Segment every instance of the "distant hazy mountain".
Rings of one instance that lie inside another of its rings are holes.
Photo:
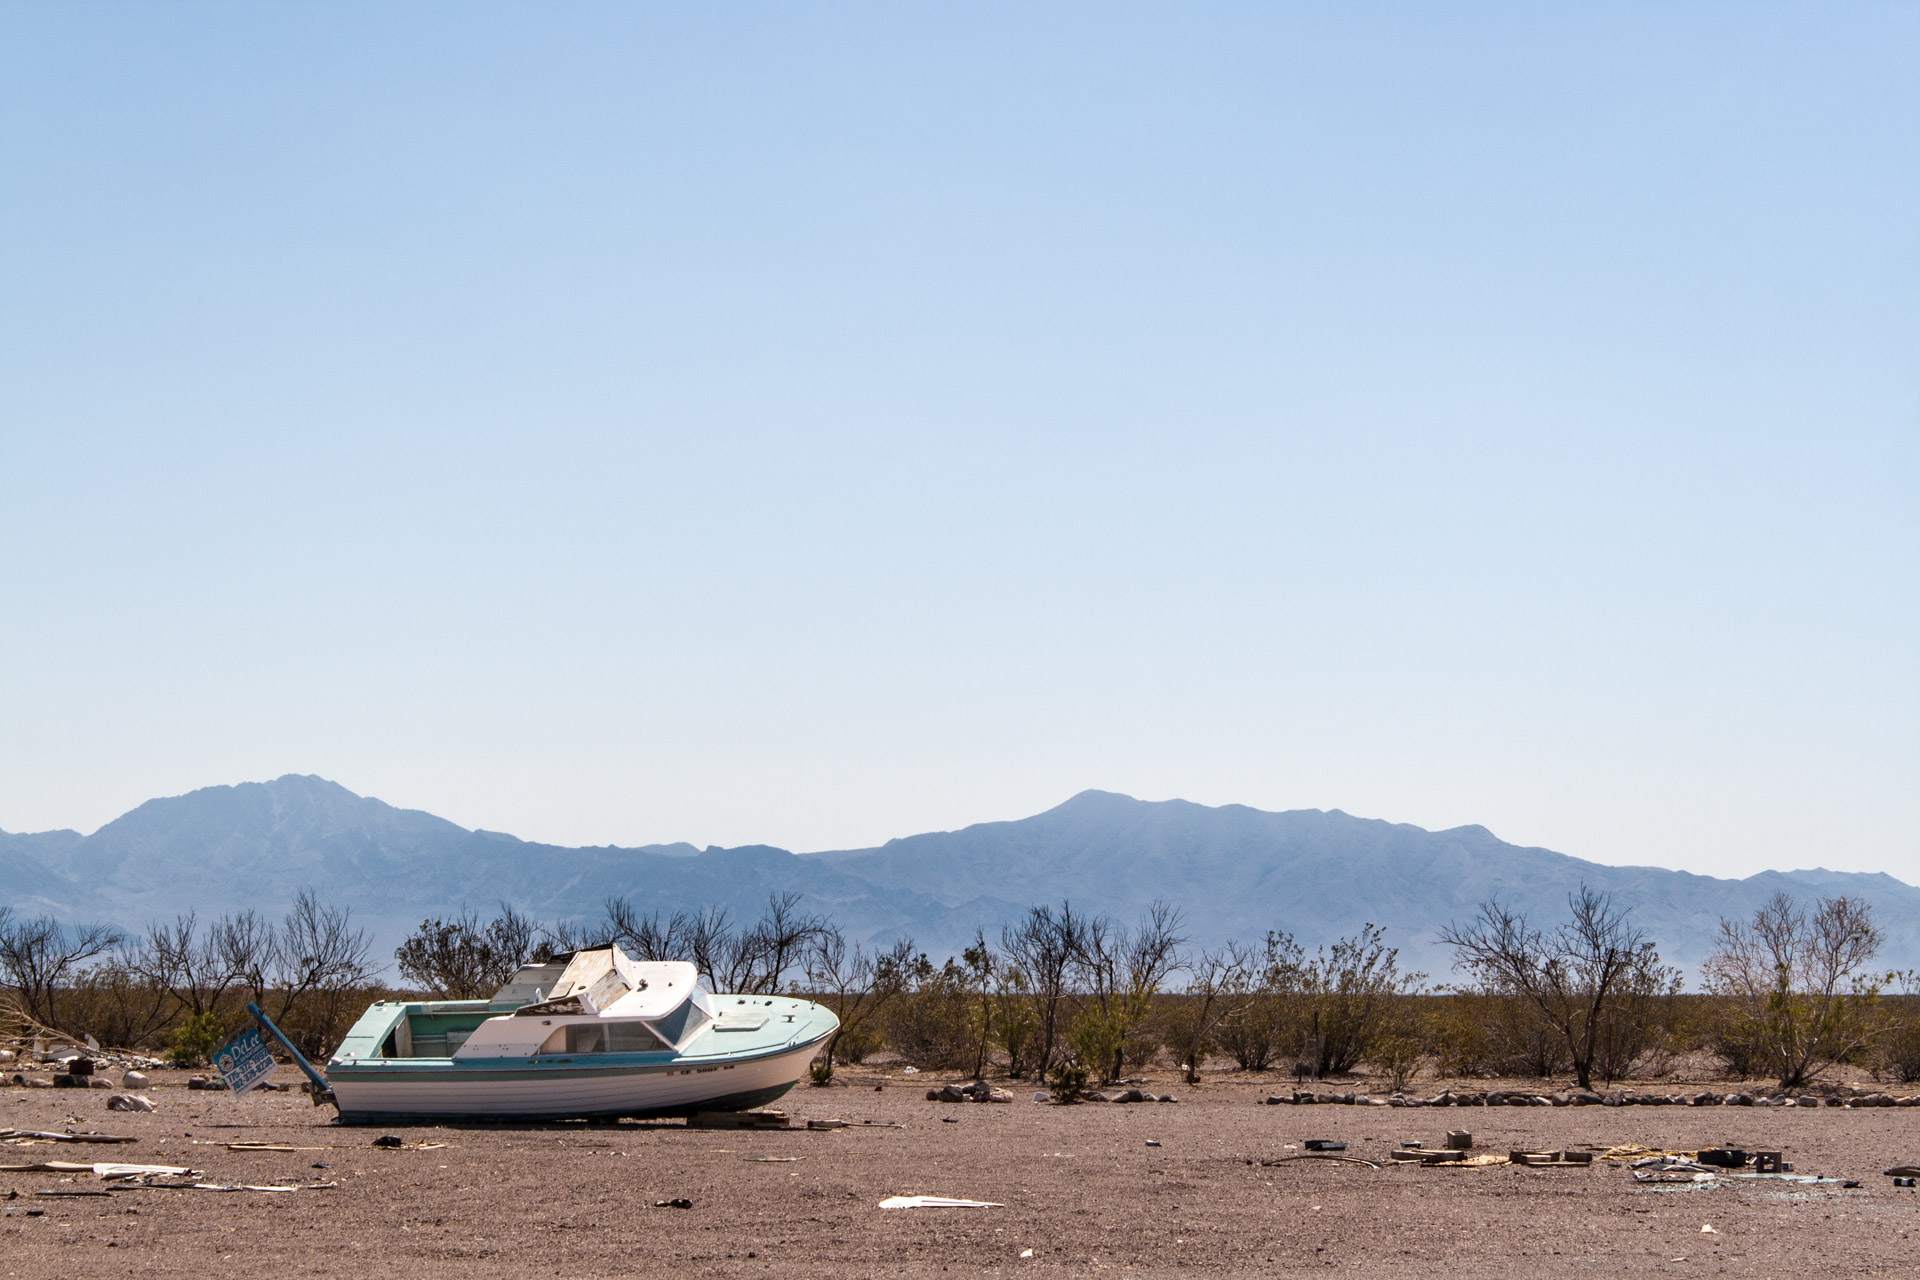
[[[608,895],[625,894],[646,910],[722,906],[750,918],[772,892],[792,890],[860,938],[881,942],[909,934],[936,956],[959,949],[979,926],[993,936],[1032,903],[1063,899],[1128,920],[1156,897],[1180,906],[1196,943],[1261,939],[1269,929],[1287,930],[1310,947],[1377,922],[1413,965],[1444,976],[1451,962],[1433,932],[1495,894],[1546,921],[1583,881],[1624,903],[1691,978],[1722,916],[1743,916],[1778,889],[1809,898],[1842,893],[1871,899],[1889,940],[1882,964],[1920,968],[1920,890],[1887,876],[1800,870],[1727,880],[1650,868],[1610,867],[1503,842],[1478,825],[1437,832],[1329,811],[1269,812],[1087,792],[1034,817],[896,839],[879,848],[798,855],[766,846],[697,850],[690,845],[572,848],[529,843],[366,798],[318,777],[289,776],[271,782],[214,787],[147,803],[85,837],[71,831],[0,836],[0,901],[23,911],[109,921],[132,928],[194,908],[204,916],[240,907],[280,910],[301,885],[350,906],[387,952],[419,919],[469,906],[485,912],[502,898],[541,918],[592,918]]]

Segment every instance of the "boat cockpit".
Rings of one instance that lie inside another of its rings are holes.
[[[697,967],[684,961],[638,962],[611,944],[558,956],[546,963],[523,966],[488,1000],[405,1002],[380,1043],[379,1058],[523,1059],[592,1054],[678,1053],[721,1015],[714,996],[699,985]]]

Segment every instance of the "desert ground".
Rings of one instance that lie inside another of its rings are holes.
[[[0,1149],[0,1163],[117,1161],[191,1166],[213,1183],[301,1187],[291,1192],[113,1189],[91,1173],[0,1172],[0,1270],[6,1277],[359,1275],[424,1277],[694,1275],[859,1277],[1125,1273],[1141,1275],[1905,1275],[1920,1267],[1920,1193],[1895,1187],[1883,1169],[1920,1160],[1920,1108],[1270,1106],[1261,1101],[1293,1082],[1230,1076],[1190,1088],[1169,1073],[1143,1087],[1176,1095],[1177,1103],[1047,1105],[1018,1081],[1013,1104],[938,1104],[924,1098],[937,1076],[853,1070],[832,1088],[799,1087],[777,1106],[794,1118],[878,1122],[829,1130],[703,1131],[677,1121],[499,1127],[342,1128],[303,1094],[189,1092],[185,1072],[155,1072],[153,1114],[108,1112],[103,1091],[0,1088],[0,1128],[127,1134],[138,1141],[114,1146],[12,1141]],[[1419,1167],[1387,1163],[1387,1152],[1411,1139],[1436,1147],[1450,1128],[1471,1131],[1477,1153],[1624,1145],[1683,1151],[1713,1144],[1782,1149],[1799,1173],[1860,1183],[1728,1178],[1699,1186],[1635,1186],[1624,1163],[1598,1160],[1589,1168]],[[1337,1139],[1383,1168],[1311,1159],[1273,1164],[1315,1138]],[[998,1202],[991,1208],[879,1209],[885,1197],[922,1194]],[[228,1143],[275,1143],[292,1151],[231,1150]],[[388,1133],[407,1145],[374,1147]]]

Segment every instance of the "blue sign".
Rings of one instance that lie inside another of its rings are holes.
[[[258,1027],[248,1027],[234,1036],[218,1049],[214,1056],[214,1064],[236,1098],[271,1077],[276,1065],[264,1043]]]

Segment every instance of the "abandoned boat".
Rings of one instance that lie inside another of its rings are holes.
[[[383,1001],[370,1006],[348,1033],[324,1072],[344,1123],[376,1123],[429,1119],[684,1116],[697,1111],[743,1110],[776,1100],[798,1082],[839,1021],[830,1010],[802,999],[759,995],[715,995],[701,986],[693,963],[636,962],[611,945],[571,953],[546,964],[525,966],[489,1000]]]

